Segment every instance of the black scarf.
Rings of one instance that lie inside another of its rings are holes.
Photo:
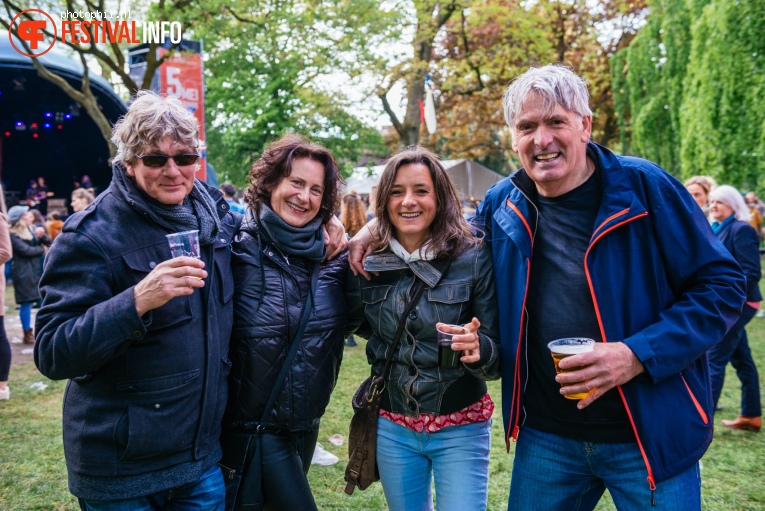
[[[296,255],[318,263],[323,260],[326,254],[322,224],[322,219],[318,216],[302,227],[295,227],[288,224],[266,204],[260,204],[258,217],[254,218],[253,210],[248,210],[248,214],[256,220],[264,237],[286,255]]]
[[[134,182],[123,169],[117,166],[113,174],[115,184],[125,197],[138,193],[155,216],[158,223],[172,232],[179,232],[191,230],[199,230],[200,245],[208,245],[213,243],[220,229],[220,221],[216,209],[216,203],[199,180],[195,178],[193,187],[190,194],[185,198],[183,204],[177,205],[170,205],[162,203],[151,197],[137,187]]]

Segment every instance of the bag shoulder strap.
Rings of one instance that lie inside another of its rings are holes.
[[[386,359],[386,362],[383,371],[381,375],[383,380],[386,378],[391,366],[393,356],[395,352],[402,334],[408,317],[411,311],[416,305],[422,294],[426,285],[425,282],[417,277],[414,277],[418,284],[411,299],[403,313],[393,339],[390,351]]]
[[[258,429],[262,428],[271,412],[278,396],[282,388],[292,362],[295,356],[306,327],[309,318],[313,308],[314,296],[317,286],[320,263],[314,263],[311,275],[311,285],[307,299],[301,317],[299,328],[291,342],[290,350],[284,361],[280,372],[274,384],[274,386],[259,423]]]

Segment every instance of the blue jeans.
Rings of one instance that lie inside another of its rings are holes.
[[[581,511],[593,510],[607,488],[617,509],[621,511],[646,510],[699,511],[701,507],[701,480],[697,464],[680,474],[656,484],[654,495],[656,506],[651,507],[652,493],[646,480],[647,470],[639,449],[636,443],[618,443],[614,444],[585,442],[570,439],[524,427],[520,432],[517,443],[508,506],[508,510]]]
[[[438,511],[452,511],[485,510],[487,506],[491,420],[456,426],[451,426],[432,433],[424,431],[420,433],[396,424],[384,418],[378,418],[377,461],[382,484],[390,511],[426,511],[434,509],[431,491],[431,480],[435,479],[435,491]]]
[[[23,330],[28,330],[32,328],[31,321],[31,313],[33,302],[27,302],[19,304],[19,315]]]
[[[197,482],[166,490],[142,497],[133,499],[109,501],[98,501],[79,499],[81,511],[224,511],[225,487],[222,473],[217,463],[201,476]]]
[[[726,365],[729,361],[733,366],[741,383],[741,415],[748,417],[757,417],[762,415],[760,398],[759,375],[751,354],[745,327],[755,315],[757,309],[745,304],[740,317],[725,337],[711,348],[708,352],[713,398],[713,403],[717,405],[724,383]]]

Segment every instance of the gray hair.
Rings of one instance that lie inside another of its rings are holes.
[[[586,82],[569,68],[560,64],[551,64],[538,68],[531,68],[512,82],[509,86],[503,98],[503,110],[507,124],[512,128],[516,117],[521,113],[524,102],[530,93],[537,94],[542,100],[546,114],[550,112],[558,105],[583,117],[591,116],[592,112],[589,106],[589,95]]]
[[[736,219],[746,222],[750,220],[751,215],[750,211],[741,194],[737,189],[729,185],[720,185],[712,190],[709,195],[710,204],[713,200],[724,203],[732,209]]]
[[[117,121],[113,128],[111,140],[117,147],[117,152],[112,161],[122,165],[135,163],[136,155],[145,147],[158,144],[162,139],[169,136],[178,143],[192,147],[199,151],[204,151],[205,143],[199,140],[199,129],[198,122],[194,115],[185,108],[179,99],[171,97],[162,97],[152,91],[142,90],[137,95],[124,116]]]

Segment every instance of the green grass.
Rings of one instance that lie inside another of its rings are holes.
[[[66,382],[53,382],[39,375],[29,357],[13,365],[10,380],[12,392],[11,401],[0,401],[0,505],[2,511],[23,510],[55,510],[78,511],[76,501],[67,490],[61,435],[61,401]],[[702,476],[703,480],[702,498],[704,511],[765,510],[765,433],[752,434],[716,427],[715,440],[703,460]],[[335,433],[341,433],[346,439],[351,415],[350,402],[353,392],[369,371],[364,354],[364,342],[360,340],[359,347],[347,348],[338,384],[323,420],[319,440],[327,450],[340,457],[340,463],[329,467],[313,466],[308,475],[320,510],[382,510],[386,508],[381,486],[377,483],[363,492],[357,490],[352,496],[345,495],[343,476],[347,453],[347,442],[340,447],[329,444],[328,437]],[[488,510],[505,510],[514,450],[513,444],[509,455],[505,450],[501,423],[499,383],[491,382],[490,392],[497,403],[493,427]],[[760,371],[761,385],[765,390],[765,318],[754,318],[748,329],[751,346]],[[730,366],[721,402],[725,409],[714,418],[718,425],[721,418],[734,418],[739,410],[739,383]],[[607,494],[596,509],[602,511],[615,509]],[[41,392],[28,389],[29,385],[38,381],[48,384],[48,388]],[[12,300],[6,299],[9,317],[16,314]]]

